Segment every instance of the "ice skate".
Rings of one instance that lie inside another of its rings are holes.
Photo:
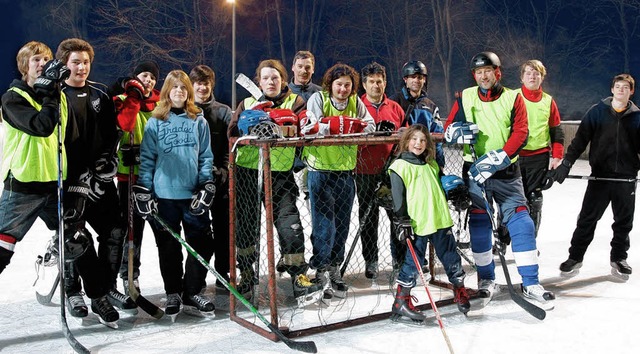
[[[136,303],[129,296],[119,292],[117,289],[113,288],[107,292],[107,298],[111,304],[113,306],[128,313],[130,313],[134,315],[138,312]]]
[[[569,278],[573,277],[579,274],[579,270],[582,266],[582,262],[577,261],[570,258],[561,264],[559,268],[561,272],[560,274],[562,277]]]
[[[626,260],[620,260],[618,261],[614,261],[610,262],[611,268],[612,266],[611,273],[612,275],[622,280],[627,281],[629,278],[630,274],[632,274],[632,269],[628,264]]]
[[[418,310],[413,306],[412,300],[417,300],[414,296],[410,295],[411,288],[398,285],[396,296],[392,308],[392,314],[390,319],[395,322],[400,322],[404,316],[405,319],[410,319],[412,324],[419,324],[421,325],[425,323],[426,317]]]
[[[539,303],[546,310],[550,310],[554,307],[551,301],[555,300],[555,296],[553,292],[544,289],[543,285],[537,284],[526,286],[522,285],[522,290],[524,297],[533,300]]]
[[[337,266],[330,266],[329,269],[329,275],[331,283],[331,286],[333,290],[333,295],[338,298],[345,298],[348,290],[348,286],[343,280],[339,270]]]
[[[496,288],[495,281],[490,279],[480,279],[478,283],[478,295],[479,297],[484,299],[488,299],[488,301],[487,302],[491,300],[495,292]]]
[[[369,279],[376,279],[378,275],[378,263],[376,262],[369,262],[371,263],[366,263],[365,270],[365,277]]]
[[[181,309],[182,301],[180,295],[176,293],[170,293],[172,294],[167,294],[167,298],[165,306],[165,314],[170,317],[172,323],[174,323],[178,314]]]
[[[471,305],[469,300],[469,296],[466,289],[463,284],[458,286],[454,285],[453,292],[454,290],[454,302],[457,303],[458,310],[462,313],[466,315],[470,311]]]
[[[106,295],[96,299],[91,299],[91,310],[97,315],[100,322],[101,323],[110,328],[117,329],[118,327],[117,322],[119,318],[119,314],[118,313],[109,302]]]
[[[208,297],[202,294],[196,294],[189,296],[183,296],[182,300],[183,302],[183,313],[193,316],[198,317],[215,318],[215,306]]]
[[[259,283],[258,279],[255,275],[254,269],[249,269],[242,271],[240,277],[241,277],[240,281],[237,285],[237,290],[240,294],[246,298],[251,298],[255,292],[255,288]]]
[[[75,293],[67,294],[65,301],[68,313],[72,316],[78,318],[83,318],[88,316],[88,308],[84,300],[83,294],[84,293],[80,292]]]
[[[330,306],[331,300],[334,296],[330,278],[329,271],[325,270],[318,270],[315,277],[314,282],[321,285],[323,292],[322,301],[325,305]]]
[[[321,300],[324,294],[322,284],[315,282],[310,281],[308,277],[304,274],[299,274],[292,279],[293,287],[293,294],[297,301],[299,307],[305,307],[311,304],[316,303]]]
[[[59,271],[57,266],[58,258],[57,241],[55,243],[52,238],[48,244],[44,255],[38,255],[36,261],[36,269],[37,277],[34,285],[36,292],[36,298],[39,303],[45,305],[49,304],[59,283],[60,279]],[[57,236],[53,237],[57,240]]]

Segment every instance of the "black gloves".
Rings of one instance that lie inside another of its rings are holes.
[[[414,235],[410,220],[409,218],[401,218],[399,219],[395,219],[394,221],[396,232],[397,239],[401,242],[405,242],[408,239],[415,240],[415,235]]]
[[[104,153],[95,163],[94,169],[95,173],[94,175],[96,179],[102,182],[112,182],[117,172],[118,159],[116,154]]]
[[[210,180],[201,185],[200,190],[192,196],[192,199],[190,207],[190,213],[194,215],[201,215],[208,211],[210,207],[215,196],[216,189],[214,181]]]
[[[52,97],[57,95],[59,86],[58,83],[65,80],[69,77],[70,73],[69,69],[59,60],[55,59],[47,62],[43,68],[42,75],[37,78],[34,84],[34,89],[39,96]]]
[[[567,159],[563,159],[562,163],[554,170],[554,180],[561,184],[562,184],[568,175],[573,164],[569,161]]]
[[[157,213],[157,202],[153,196],[150,190],[142,186],[138,185],[135,185],[132,187],[133,191],[133,196],[134,202],[135,212],[139,215],[144,219],[148,219],[153,215],[151,214]]]

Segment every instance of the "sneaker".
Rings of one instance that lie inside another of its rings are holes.
[[[494,294],[496,285],[495,284],[495,280],[489,279],[480,279],[478,285],[478,297],[483,298],[492,298],[493,294]]]
[[[84,300],[83,293],[81,292],[77,292],[75,293],[67,294],[65,301],[66,303],[67,310],[73,317],[82,318],[88,316],[88,308]]]
[[[192,314],[201,314],[205,315],[214,314],[215,306],[209,298],[202,294],[194,294],[196,295],[183,296],[182,300],[183,304],[183,309],[185,313]]]
[[[172,294],[167,294],[167,299],[165,305],[165,313],[170,316],[174,316],[178,314],[181,308],[182,302],[180,295],[177,293],[170,293]]]
[[[126,296],[130,296],[129,289],[129,283],[128,279],[123,279],[123,283],[124,293]],[[139,283],[137,278],[135,279],[133,279],[133,283],[134,287],[139,294],[140,292],[140,288]]]
[[[376,262],[372,262],[370,263],[366,263],[365,270],[365,277],[369,279],[373,279],[377,278],[378,274],[378,263]]]
[[[547,301],[554,300],[555,296],[553,292],[545,290],[543,286],[539,284],[533,284],[535,285],[523,286],[522,285],[522,289],[524,296],[535,300],[539,302],[543,302],[543,303]]]
[[[568,273],[576,271],[582,267],[582,262],[577,261],[570,258],[561,264],[559,268],[561,272]]]
[[[323,285],[317,282],[313,282],[304,274],[299,274],[292,279],[293,285],[293,293],[295,298],[301,297],[323,290]]]
[[[628,264],[626,260],[620,260],[616,261],[611,261],[610,263],[611,267],[621,274],[625,274],[628,275],[632,274],[632,269]]]
[[[122,310],[129,310],[137,308],[136,303],[129,296],[119,292],[117,289],[113,288],[108,291],[107,295],[106,295],[109,301],[113,306],[117,307]]]
[[[91,300],[91,309],[99,318],[101,323],[111,327],[119,319],[119,315],[118,313],[111,304],[107,298],[107,294],[99,298]]]
[[[453,290],[454,292],[454,302],[457,304],[459,311],[465,314],[470,311],[470,305],[469,296],[465,287],[463,286],[454,286]]]

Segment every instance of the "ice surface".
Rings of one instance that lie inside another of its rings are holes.
[[[452,306],[440,308],[446,331],[456,353],[517,353],[639,353],[636,336],[640,301],[640,282],[636,273],[625,284],[610,276],[609,256],[612,218],[610,208],[599,223],[594,240],[586,255],[582,269],[577,277],[568,280],[559,277],[558,265],[567,258],[567,251],[587,181],[569,179],[562,185],[555,185],[545,193],[543,220],[538,239],[540,254],[540,278],[543,285],[556,293],[555,310],[549,311],[544,322],[534,319],[511,301],[506,293],[501,293],[479,314],[466,318]],[[70,318],[68,324],[78,340],[93,352],[112,353],[292,353],[283,343],[274,343],[229,320],[227,310],[217,310],[215,319],[200,319],[181,314],[173,325],[168,318],[156,320],[142,312],[135,316],[121,312],[120,329],[114,330],[101,325],[92,313],[83,324]],[[37,303],[32,285],[35,278],[34,262],[52,233],[39,221],[18,246],[11,264],[0,276],[0,353],[72,353],[60,329],[58,306],[42,306]],[[414,327],[383,320],[377,322],[300,338],[295,340],[314,340],[320,353],[449,353],[442,334],[434,320],[424,327]],[[143,294],[159,306],[165,302],[158,269],[156,249],[151,231],[146,229],[144,237],[141,284]],[[640,272],[640,253],[634,244],[629,255],[629,264]],[[579,161],[571,172],[575,174],[589,174],[585,161]],[[215,297],[217,308],[228,309],[227,293]],[[519,281],[515,267],[509,264],[515,282]],[[637,239],[637,228],[631,233],[632,243]],[[215,295],[215,287],[209,286],[208,295]],[[60,297],[56,294],[52,302],[57,305]],[[427,310],[428,319],[433,319],[433,312]],[[212,285],[215,279],[211,276],[206,280]],[[496,274],[501,276],[501,270],[497,268]],[[422,295],[419,302],[427,302]]]

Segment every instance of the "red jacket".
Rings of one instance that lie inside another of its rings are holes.
[[[393,148],[393,144],[379,144],[375,145],[360,145],[358,148],[358,158],[355,170],[357,174],[365,174],[369,175],[382,173],[386,162]],[[399,129],[404,117],[404,112],[398,103],[389,99],[385,95],[379,107],[377,109],[367,98],[365,94],[360,97],[373,118],[376,124],[382,121],[390,121],[395,125],[395,130]]]

